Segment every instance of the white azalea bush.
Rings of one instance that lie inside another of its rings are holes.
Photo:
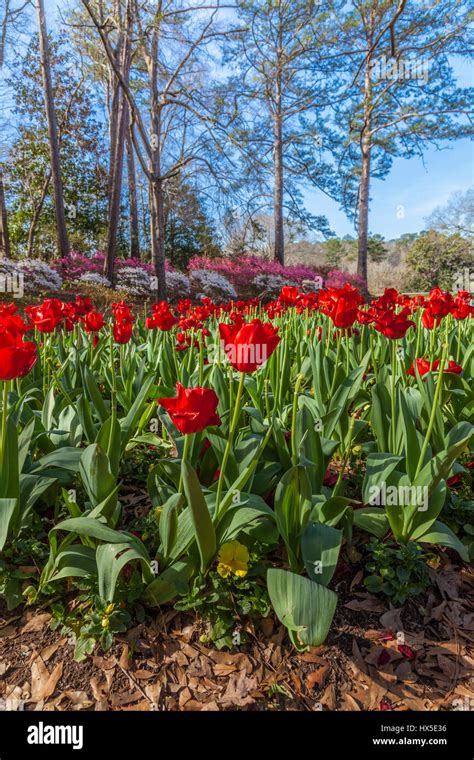
[[[168,297],[170,301],[177,301],[184,298],[188,298],[191,294],[191,283],[189,278],[184,273],[176,271],[166,272],[166,278]]]
[[[212,271],[203,269],[196,269],[191,272],[191,286],[194,294],[206,296],[216,301],[220,300],[224,301],[237,299],[237,294],[235,288],[224,276]]]
[[[79,282],[88,285],[98,285],[98,286],[110,288],[111,284],[109,280],[103,275],[96,272],[86,272],[79,277]]]
[[[117,288],[126,292],[131,296],[141,296],[148,297],[151,295],[152,285],[150,274],[139,267],[132,267],[126,266],[121,268],[117,271],[116,284]]]
[[[41,292],[50,293],[60,290],[63,282],[62,276],[45,262],[39,259],[23,259],[17,262],[17,266],[24,276],[24,292],[28,294],[37,294]]]
[[[256,276],[252,281],[252,285],[258,295],[263,298],[277,299],[283,287],[287,285],[297,285],[296,281],[294,281],[277,274],[263,274],[263,273]]]

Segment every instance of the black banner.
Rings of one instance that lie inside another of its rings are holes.
[[[25,757],[77,757],[130,758],[138,760],[139,755],[148,754],[152,757],[175,752],[179,760],[187,754],[217,755],[221,758],[247,756],[249,752],[264,752],[267,758],[270,751],[290,752],[292,758],[301,755],[319,758],[321,750],[337,753],[358,751],[369,757],[440,758],[445,757],[472,760],[472,713],[460,710],[447,712],[272,712],[236,712],[216,713],[206,712],[107,712],[0,712],[0,760],[16,760]]]

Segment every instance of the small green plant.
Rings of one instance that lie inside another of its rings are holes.
[[[429,584],[429,580],[426,561],[429,557],[414,541],[403,545],[398,545],[393,542],[383,542],[374,540],[367,544],[371,557],[365,568],[370,574],[364,579],[364,584],[371,593],[383,593],[394,602],[403,604],[408,598],[414,597],[425,591]]]
[[[61,604],[52,604],[51,609],[53,617],[50,625],[53,630],[60,629],[61,635],[72,635],[75,643],[74,658],[78,662],[84,660],[87,656],[92,654],[98,643],[104,652],[110,649],[117,633],[123,633],[131,626],[132,618],[128,611],[113,603],[109,603],[96,596],[84,594],[78,597],[74,609],[68,610]]]
[[[270,614],[271,606],[265,586],[261,579],[263,566],[253,566],[243,578],[233,575],[222,577],[217,571],[211,570],[206,577],[198,576],[194,581],[189,592],[175,604],[175,608],[182,610],[196,610],[207,625],[207,632],[200,637],[203,643],[213,643],[218,649],[235,647],[245,643],[247,636],[243,628],[245,618],[266,617]]]
[[[449,527],[458,537],[467,548],[471,561],[474,557],[474,501],[468,496],[467,489],[464,497],[464,491],[458,495],[451,492],[450,497],[444,506],[442,516],[444,521]]]
[[[42,541],[32,535],[18,538],[9,545],[2,553],[2,560],[0,560],[0,594],[4,596],[7,604],[7,608],[10,612],[26,600],[24,590],[27,583],[38,577],[39,570],[47,559],[48,553],[48,546]]]

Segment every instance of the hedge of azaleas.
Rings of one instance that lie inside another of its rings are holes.
[[[10,608],[23,601],[43,602],[65,588],[88,589],[110,607],[138,599],[147,607],[178,602],[198,577],[205,581],[216,571],[228,584],[258,570],[274,609],[297,647],[320,644],[327,636],[338,598],[330,587],[343,543],[351,543],[354,531],[365,531],[378,539],[390,536],[400,545],[415,543],[449,547],[467,561],[467,547],[441,518],[450,487],[470,473],[474,405],[471,295],[434,290],[426,297],[411,298],[390,289],[367,305],[357,288],[348,285],[305,294],[296,287],[284,287],[277,299],[263,306],[258,299],[217,304],[205,297],[201,302],[156,303],[148,314],[137,313],[125,302],[114,303],[111,313],[102,314],[84,297],[67,303],[50,298],[20,314],[14,304],[0,306],[0,382],[3,398],[0,441],[0,535],[2,587]],[[153,537],[130,530],[119,498],[122,481],[136,457],[145,459],[147,487],[157,528]],[[426,490],[427,501],[373,505],[368,498],[373,489],[385,485]],[[43,558],[39,572],[19,571],[14,559],[21,541],[36,536]],[[364,475],[354,496],[349,474],[356,460]]]

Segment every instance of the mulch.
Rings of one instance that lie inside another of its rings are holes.
[[[73,661],[73,642],[49,627],[50,615],[45,609],[26,608],[12,613],[0,612],[0,701],[8,709],[37,710],[188,711],[443,710],[464,709],[473,703],[474,572],[451,563],[449,554],[442,554],[442,564],[432,575],[432,585],[428,593],[397,608],[382,597],[365,592],[360,570],[335,582],[340,601],[326,644],[300,654],[290,643],[285,628],[274,618],[265,618],[255,625],[247,624],[248,642],[229,651],[212,649],[200,642],[202,624],[197,616],[168,609],[149,613],[144,623],[117,637],[114,645],[106,654],[99,652],[80,663]]]

